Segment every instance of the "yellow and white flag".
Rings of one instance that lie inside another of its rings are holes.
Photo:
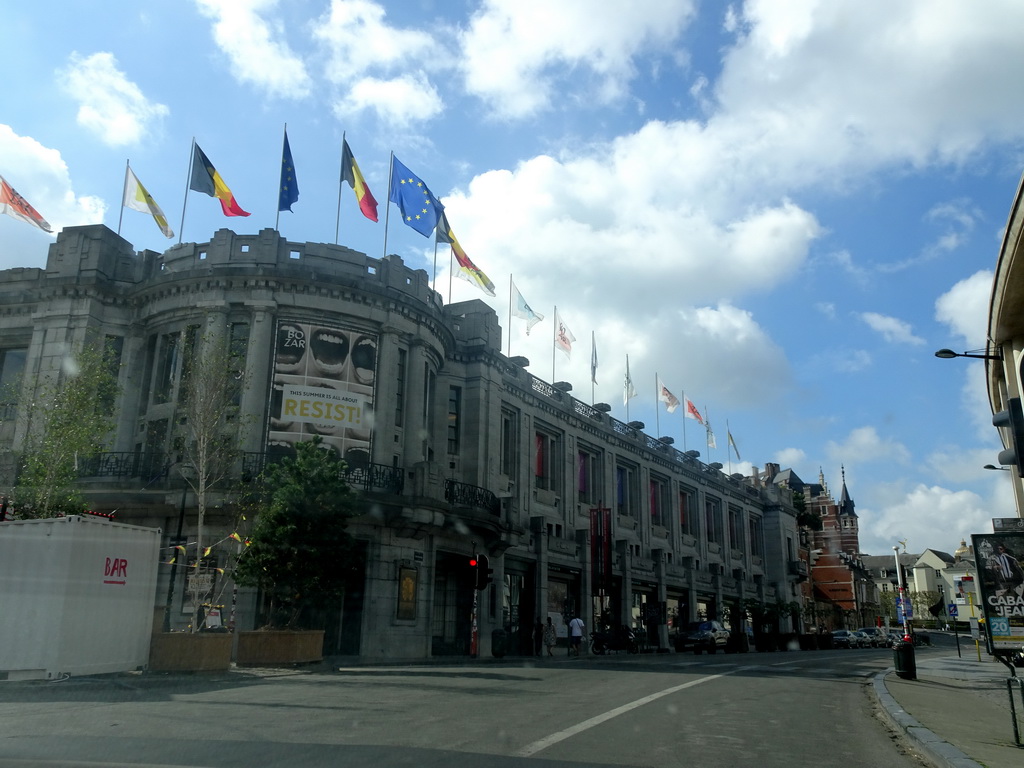
[[[168,238],[173,238],[174,233],[169,226],[165,215],[160,207],[137,178],[129,166],[126,173],[123,201],[123,206],[130,209],[151,215],[164,235]]]

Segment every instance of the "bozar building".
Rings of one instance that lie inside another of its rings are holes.
[[[532,654],[533,623],[551,617],[561,632],[576,613],[592,628],[602,623],[631,625],[648,647],[669,648],[671,633],[680,622],[712,617],[734,625],[750,602],[798,604],[806,575],[791,491],[755,476],[731,475],[644,432],[642,423],[616,421],[608,406],[577,401],[567,383],[545,381],[528,372],[529,360],[504,356],[497,313],[480,300],[445,305],[423,270],[409,269],[396,254],[378,260],[339,245],[289,242],[272,229],[244,236],[222,228],[206,243],[181,243],[164,252],[139,251],[106,226],[67,227],[50,247],[46,267],[0,271],[0,382],[6,392],[0,435],[4,489],[14,487],[13,469],[26,424],[17,415],[39,382],[88,337],[106,338],[120,356],[116,429],[97,439],[102,453],[79,464],[80,482],[94,511],[113,512],[119,521],[162,528],[165,554],[153,610],[178,630],[190,619],[197,501],[178,471],[184,414],[180,388],[186,350],[195,338],[221,334],[244,359],[245,386],[237,407],[246,424],[235,479],[247,478],[315,434],[345,458],[363,508],[349,528],[361,545],[360,582],[335,609],[320,617],[326,629],[325,652],[373,659],[492,653],[502,644],[509,655]],[[226,490],[207,512],[205,540],[213,543],[197,588],[240,629],[254,628],[258,595],[230,584],[230,565],[240,544],[230,536],[242,524]],[[485,554],[494,577],[478,591],[469,559]],[[180,543],[188,553],[170,562]]]

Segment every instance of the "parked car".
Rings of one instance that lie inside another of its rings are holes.
[[[674,640],[675,649],[680,652],[692,649],[696,655],[705,650],[713,654],[720,648],[724,650],[729,641],[730,633],[719,621],[707,621],[691,622],[677,634]]]
[[[854,630],[852,633],[857,642],[857,647],[864,648],[868,648],[873,647],[873,638],[862,630]]]
[[[832,631],[833,645],[834,648],[854,648],[859,646],[859,641],[851,631],[842,629]]]
[[[890,644],[888,638],[881,628],[875,627],[864,627],[858,630],[868,636],[871,642],[871,647],[885,647]]]

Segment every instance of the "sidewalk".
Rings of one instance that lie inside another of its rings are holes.
[[[982,650],[980,663],[974,645],[970,644],[959,659],[955,650],[919,650],[916,656],[916,680],[903,680],[891,669],[875,676],[873,686],[882,710],[895,728],[906,733],[925,758],[940,767],[973,768],[1020,768],[1024,763],[1024,748],[1015,746],[1013,723],[1006,683],[1011,674],[1008,668]],[[1020,738],[1024,742],[1024,709],[1019,688],[1015,687],[1014,700]]]

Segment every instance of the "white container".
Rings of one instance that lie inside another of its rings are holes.
[[[67,675],[101,674],[135,670],[147,666],[153,622],[161,530],[118,523],[96,517],[71,516],[62,518],[0,522],[0,679],[52,679]]]

